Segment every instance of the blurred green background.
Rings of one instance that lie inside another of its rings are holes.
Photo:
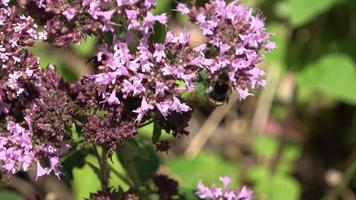
[[[241,2],[255,8],[266,20],[267,27],[278,47],[268,55],[260,67],[266,71],[267,87],[258,91],[245,101],[219,107],[217,111],[208,106],[197,106],[190,124],[191,135],[174,140],[173,148],[167,153],[158,153],[160,166],[153,165],[154,170],[171,175],[179,181],[182,193],[186,193],[188,199],[195,199],[190,195],[200,179],[206,184],[218,183],[218,176],[228,175],[234,177],[232,186],[239,187],[245,184],[253,189],[257,200],[298,200],[339,199],[354,200],[356,191],[356,0],[241,0]],[[64,49],[55,49],[45,44],[38,44],[31,52],[41,57],[41,66],[45,67],[49,62],[59,67],[59,73],[68,81],[75,81],[81,76],[91,73],[91,67],[84,63],[95,54],[97,38],[89,37],[79,45]],[[42,179],[37,182],[27,183],[12,181],[1,187],[0,199],[11,199],[22,198],[7,187],[14,187],[18,184],[31,184],[43,191],[61,191],[64,199],[81,199],[100,188],[100,183],[91,167],[83,164],[80,168],[75,168],[72,173],[74,180],[65,184],[57,182],[55,178]],[[160,0],[156,13],[166,12],[172,16],[171,29],[178,29],[185,25],[191,30],[194,39],[199,40],[200,36],[192,25],[187,23],[183,17],[171,11],[176,3],[171,0]],[[110,185],[127,187],[124,182],[113,174]],[[151,137],[153,127],[149,126],[141,129],[141,137]],[[113,162],[118,172],[124,173],[115,156]],[[95,163],[91,155],[84,158]],[[56,188],[47,187],[43,186],[50,183]],[[199,5],[205,1],[197,1]],[[169,135],[164,136],[169,139]]]

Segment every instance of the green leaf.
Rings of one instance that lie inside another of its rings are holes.
[[[69,131],[71,139],[74,143],[78,143],[82,141],[83,139],[83,138],[79,133],[75,124],[76,123],[72,123],[72,124]]]
[[[131,151],[136,155],[140,156],[142,159],[147,160],[149,159],[149,155],[147,151],[137,142],[133,139],[130,139],[125,142],[125,148],[127,148]]]
[[[165,25],[163,25],[159,23],[155,23],[153,28],[154,30],[154,34],[150,36],[150,41],[154,43],[161,43],[165,40],[166,34],[166,29]]]
[[[64,65],[56,65],[58,74],[67,82],[73,83],[74,82],[78,80],[78,76],[73,70],[66,66],[64,67],[59,67]]]
[[[155,8],[154,8],[152,12],[154,15],[158,15],[166,12],[166,13],[170,11],[171,5],[173,1],[171,0],[157,0],[157,4]]]
[[[73,179],[73,169],[76,168],[82,168],[85,164],[85,159],[84,161],[85,155],[84,151],[80,150],[74,150],[64,156],[63,160],[61,163],[64,174],[68,177],[72,179]]]
[[[300,186],[298,182],[292,178],[288,176],[281,175],[277,175],[256,184],[255,191],[257,195],[261,197],[261,199],[278,200],[298,200],[300,195]]]
[[[268,25],[267,30],[272,33],[271,38],[272,41],[276,43],[277,48],[272,50],[271,53],[266,56],[266,62],[275,63],[282,65],[282,63],[286,56],[287,49],[287,45],[288,31],[286,26],[285,26],[281,23],[273,23]]]
[[[355,66],[352,60],[348,56],[340,54],[331,54],[321,58],[321,59],[316,62],[309,65],[302,71],[298,75],[298,83],[301,88],[307,88],[311,90],[322,92],[346,103],[356,105],[356,94],[355,90],[356,86],[356,71]]]
[[[295,200],[299,199],[300,191],[300,184],[292,177],[288,175],[282,173],[278,173],[273,176],[269,173],[268,168],[263,167],[259,166],[260,167],[254,167],[250,168],[247,175],[250,180],[254,183],[254,189],[259,199],[276,200]]]
[[[184,200],[198,200],[198,199],[194,193],[195,192],[195,188],[193,189],[194,188],[190,188],[180,187],[179,192]]]
[[[90,193],[93,193],[99,190],[101,186],[101,184],[96,174],[88,164],[81,168],[74,168],[73,171],[73,176],[72,187],[74,194],[76,200],[81,200],[85,198],[89,198]],[[97,164],[97,161],[95,157],[91,155],[90,155],[85,158],[85,160],[94,164]]]
[[[279,138],[278,137],[268,136],[260,136],[255,139],[252,148],[253,152],[259,156],[264,158],[271,159],[277,154]],[[283,149],[281,161],[279,162],[283,162],[282,165],[285,162],[289,163],[299,158],[301,154],[301,150],[299,146],[293,143],[287,141]]]
[[[152,138],[152,135],[154,127],[153,123],[152,123],[150,124],[149,124],[139,129],[139,133],[140,135],[145,137],[148,138]],[[174,138],[174,136],[173,135],[168,133],[163,129],[163,131],[161,128],[161,136],[160,138],[164,140],[169,140]]]
[[[141,142],[141,147],[137,145],[132,145],[135,143],[130,143],[126,142],[118,148],[117,153],[119,159],[126,171],[129,176],[135,184],[136,186],[140,186],[154,175],[157,170],[159,166],[159,160],[152,147],[146,143]],[[147,157],[143,158],[140,152],[147,152]],[[136,149],[140,147],[140,150]],[[136,150],[133,150],[133,146],[134,148]]]
[[[288,0],[280,2],[278,5],[277,3],[277,8],[276,13],[282,16],[288,17],[290,23],[295,27],[299,27],[311,21],[317,17],[317,16],[330,9],[334,4],[338,2],[338,0]]]
[[[127,191],[129,189],[129,185],[126,183],[111,170],[109,176],[109,186],[111,187],[118,188],[119,185],[124,191]],[[125,171],[117,157],[117,153],[115,152],[111,159],[108,162],[109,166],[115,170],[122,175],[126,177],[125,175]]]
[[[272,137],[267,137],[267,136],[265,137],[259,137],[255,139],[253,144],[252,148],[255,154],[262,157],[271,158],[275,155],[277,148],[278,145],[277,142],[276,138]]]
[[[160,139],[162,131],[161,133],[161,129],[162,130],[159,126],[157,122],[154,122],[154,126],[153,130],[152,141],[153,143],[157,143]]]
[[[22,200],[24,199],[21,195],[14,191],[10,190],[0,190],[0,199],[3,200]]]
[[[75,52],[79,55],[83,57],[87,57],[92,55],[96,48],[96,44],[98,39],[96,37],[92,36],[88,36],[80,42],[80,45],[71,45],[71,46]]]
[[[230,161],[225,160],[215,155],[206,153],[202,153],[194,159],[190,159],[185,157],[178,157],[174,159],[169,161],[166,165],[169,171],[173,176],[173,177],[177,177],[181,184],[188,188],[195,188],[199,180],[202,180],[206,185],[210,185],[214,183],[219,184],[219,177],[227,175],[232,177],[236,181],[239,173],[238,167]],[[232,187],[236,186],[236,182],[234,180],[231,185]]]

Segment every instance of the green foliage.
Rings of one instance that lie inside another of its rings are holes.
[[[276,168],[273,175],[271,169],[271,163],[275,161],[276,155],[281,152],[278,152],[280,143],[279,138],[270,136],[257,137],[252,146],[253,152],[259,157],[263,158],[268,162],[258,164],[253,167],[248,169],[247,178],[253,182],[255,191],[259,197],[259,198],[269,200],[281,200],[286,199],[291,200],[295,200],[299,199],[300,191],[300,186],[296,179],[290,174],[293,169],[293,163],[300,157],[301,153],[300,147],[294,144],[287,142],[285,143],[281,153],[281,157],[276,164]]]
[[[284,17],[287,17],[289,21],[294,27],[298,27],[303,25],[311,21],[317,17],[319,15],[331,8],[334,4],[338,2],[338,0],[286,0],[278,4],[277,11],[278,14]]]
[[[338,54],[331,54],[325,56],[321,58],[316,62],[309,65],[303,70],[298,74],[298,83],[302,90],[306,89],[310,91],[317,91],[322,92],[335,98],[346,103],[356,105],[356,94],[355,90],[356,86],[356,71],[354,62],[346,55]]]
[[[154,122],[154,125],[152,137],[152,142],[155,143],[159,141],[162,133],[162,130],[159,126],[157,122]]]
[[[218,156],[213,154],[207,153],[200,153],[195,159],[191,159],[181,156],[169,161],[166,166],[173,176],[177,178],[184,187],[189,188],[195,188],[199,180],[203,180],[204,184],[209,185],[214,183],[219,184],[219,177],[224,175],[231,176],[234,181],[233,181],[231,185],[232,187],[236,186],[236,181],[239,174],[239,169],[237,165],[231,161],[225,160]]]

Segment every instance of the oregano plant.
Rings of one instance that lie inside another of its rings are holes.
[[[223,0],[212,0],[198,6],[194,3],[175,2],[173,12],[183,15],[200,29],[205,42],[193,45],[188,28],[180,32],[172,32],[169,27],[171,16],[165,13],[155,15],[153,11],[156,5],[156,0],[20,0],[16,1],[2,0],[0,4],[0,121],[0,163],[3,179],[8,175],[35,168],[37,177],[54,174],[60,179],[64,176],[71,177],[71,170],[76,166],[84,166],[84,156],[91,154],[96,157],[98,165],[90,164],[101,184],[101,190],[91,194],[89,199],[151,199],[153,194],[162,199],[175,199],[184,198],[178,191],[179,183],[168,176],[156,173],[159,163],[154,151],[168,151],[172,144],[161,137],[163,130],[177,138],[188,135],[187,127],[192,115],[194,103],[182,97],[184,93],[195,93],[202,74],[207,77],[203,80],[215,93],[212,97],[218,97],[220,84],[225,84],[226,90],[222,95],[229,91],[237,93],[240,102],[250,95],[253,89],[265,86],[264,72],[256,66],[263,61],[263,55],[276,47],[270,40],[270,33],[266,30],[263,16],[236,0],[227,3]],[[88,62],[94,66],[94,72],[72,83],[68,83],[55,72],[58,66],[50,65],[44,70],[39,67],[40,58],[33,55],[28,49],[37,42],[44,42],[60,48],[79,43],[89,36],[95,36],[99,40],[96,53]],[[202,199],[233,199],[246,200],[253,199],[252,191],[245,187],[240,190],[229,188],[230,177],[222,176],[220,180],[223,184],[223,188],[207,187],[201,181],[197,186],[196,197]],[[109,175],[113,168],[109,163],[115,154],[126,172],[121,178],[131,187],[124,191],[120,186],[110,187],[108,183]],[[139,142],[138,129],[153,123],[152,141],[149,145]],[[224,76],[224,83],[218,82],[220,78]],[[164,35],[161,40],[157,35]]]

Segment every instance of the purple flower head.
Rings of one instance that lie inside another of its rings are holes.
[[[31,139],[31,135],[30,131],[25,129],[18,124],[10,120],[7,124],[7,129],[8,133],[1,133],[0,140],[0,160],[2,165],[2,169],[7,173],[14,174],[19,171],[26,171],[31,165],[35,159],[35,154]]]
[[[39,154],[41,159],[37,161],[37,168],[36,181],[39,177],[43,176],[48,175],[52,173],[58,177],[59,180],[62,173],[60,170],[60,159],[59,157],[61,153],[61,149],[55,147],[54,145],[50,144],[44,144],[39,147],[40,151]],[[41,160],[45,160],[47,161],[45,165],[41,164]]]

